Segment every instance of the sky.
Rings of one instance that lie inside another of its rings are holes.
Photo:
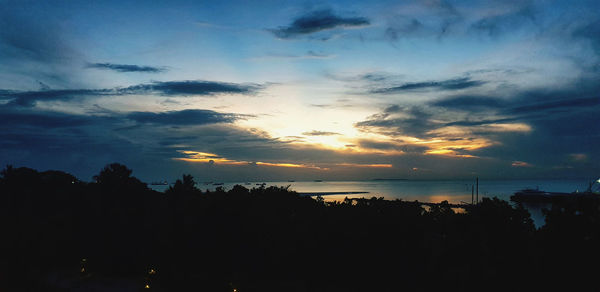
[[[380,178],[437,179],[595,178],[600,175],[600,1],[452,1],[448,0],[392,1],[0,1],[0,165],[26,166],[40,170],[54,169],[66,171],[88,181],[105,165],[116,161],[133,169],[133,175],[145,181],[171,180],[189,172],[199,181],[356,180]]]

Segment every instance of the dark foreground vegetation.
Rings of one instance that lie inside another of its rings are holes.
[[[537,231],[526,210],[497,199],[488,199],[458,215],[445,203],[426,211],[418,202],[389,201],[376,198],[332,203],[299,195],[284,188],[275,187],[247,189],[238,185],[229,191],[203,192],[197,189],[191,176],[185,176],[164,193],[153,191],[131,175],[131,170],[120,164],[111,164],[99,172],[93,183],[85,183],[66,173],[57,171],[38,172],[32,169],[7,167],[0,175],[0,228],[1,232],[0,291],[421,291],[425,290],[452,291],[535,291],[562,288],[572,292],[584,287],[598,288],[597,278],[600,262],[600,205],[598,200],[589,199],[554,207],[547,212],[547,224]]]

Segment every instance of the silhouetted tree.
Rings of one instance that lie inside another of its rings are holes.
[[[447,201],[434,205],[426,212],[421,203],[379,198],[347,199],[341,202],[326,202],[297,194],[285,187],[262,187],[250,189],[240,186],[208,192],[197,190],[192,175],[185,175],[163,194],[148,189],[125,165],[115,164],[106,165],[89,185],[66,173],[58,171],[39,172],[34,169],[7,167],[0,172],[0,264],[0,291],[87,291],[102,290],[98,283],[133,283],[146,291],[233,291],[329,291],[468,290],[491,290],[548,289],[568,283],[573,287],[593,283],[595,269],[583,268],[600,261],[596,248],[600,242],[600,200],[594,197],[578,200],[557,201],[546,214],[547,224],[539,230],[535,229],[527,211],[520,205],[514,206],[503,200],[484,198],[479,205],[466,207],[465,212],[455,212]],[[150,290],[144,289],[146,283],[152,284]]]
[[[196,183],[192,175],[187,174],[187,175],[184,174],[181,180],[177,179],[175,183],[166,190],[166,194],[177,195],[181,195],[188,194],[186,195],[196,194],[201,191],[196,187]]]

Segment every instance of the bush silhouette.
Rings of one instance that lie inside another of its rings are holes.
[[[502,200],[485,198],[478,204],[458,213],[446,202],[431,206],[428,211],[420,203],[378,198],[345,200],[341,202],[331,202],[300,195],[284,187],[262,187],[250,189],[240,186],[208,192],[199,191],[192,175],[183,175],[164,194],[151,190],[124,165],[113,163],[103,168],[91,183],[82,182],[70,174],[58,171],[39,172],[30,168],[9,166],[0,172],[0,226],[2,231],[0,277],[0,291],[96,291],[132,288],[150,291],[278,291],[387,291],[410,290],[499,290],[548,289],[556,287],[581,287],[593,283],[594,269],[584,268],[600,259],[595,251],[600,239],[600,202],[592,197],[576,201],[557,202],[547,213],[547,224],[539,230],[535,229],[527,211],[521,205],[513,206]]]

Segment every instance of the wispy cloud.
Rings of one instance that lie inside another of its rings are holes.
[[[516,5],[515,8],[511,9],[502,13],[497,13],[484,16],[471,24],[470,28],[475,31],[483,33],[493,37],[509,32],[526,24],[527,23],[535,23],[536,15],[531,1],[523,1],[520,5]]]
[[[40,17],[36,18],[28,17],[31,12],[16,5],[10,5],[6,2],[0,10],[0,25],[3,29],[0,30],[0,60],[23,60],[34,61],[44,63],[54,63],[71,59],[79,54],[65,42],[64,29],[60,20],[55,17]]]
[[[393,42],[403,38],[419,36],[430,36],[441,37],[450,33],[457,24],[464,20],[464,16],[448,1],[438,0],[428,1],[421,1],[416,4],[417,8],[410,9],[411,13],[404,12],[395,15],[388,20],[388,24],[385,30],[385,37]]]
[[[337,56],[330,54],[320,53],[310,50],[303,54],[285,54],[271,53],[264,56],[250,58],[250,60],[282,60],[280,59],[287,60],[308,60],[331,59]]]
[[[507,104],[502,99],[488,96],[452,96],[436,100],[430,103],[431,105],[435,106],[460,110],[465,109],[471,110],[478,109],[480,110],[488,108],[497,109],[505,106]]]
[[[451,79],[440,81],[431,81],[411,83],[405,83],[401,85],[391,87],[375,89],[371,91],[373,93],[390,94],[408,91],[425,90],[458,90],[481,86],[487,82],[479,80],[472,80],[468,77],[459,78]]]
[[[0,91],[0,99],[9,100],[9,104],[27,107],[34,106],[37,101],[66,101],[85,96],[93,96],[115,94],[114,90],[108,89],[69,89],[57,90],[45,89],[47,90],[33,91],[18,91],[4,90]]]
[[[118,72],[132,72],[153,73],[162,73],[168,70],[164,67],[147,66],[133,65],[123,64],[103,63],[90,63],[85,67],[90,68],[110,70]]]
[[[327,136],[340,135],[340,133],[332,132],[322,131],[312,130],[314,131],[307,132],[303,132],[302,135],[309,136]]]
[[[369,25],[370,21],[364,17],[343,17],[336,15],[330,10],[318,10],[320,11],[315,11],[297,18],[288,26],[268,30],[273,33],[276,37],[284,39],[289,39],[326,30],[342,27],[355,27]]]
[[[511,164],[512,167],[531,167],[534,166],[529,163],[522,161],[513,161]]]

